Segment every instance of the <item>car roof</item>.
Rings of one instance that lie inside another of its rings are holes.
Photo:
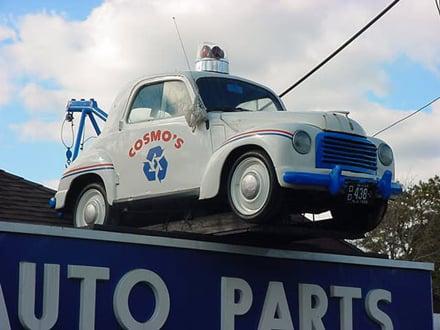
[[[229,79],[235,79],[250,83],[261,87],[269,90],[276,95],[270,88],[266,86],[256,82],[242,77],[229,74],[207,71],[177,71],[175,72],[171,72],[154,75],[143,76],[139,77],[126,86],[127,89],[141,82],[149,80],[153,80],[159,78],[169,77],[176,76],[183,76],[190,80],[197,80],[204,77],[215,77]]]

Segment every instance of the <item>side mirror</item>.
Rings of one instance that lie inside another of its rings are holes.
[[[197,97],[195,101],[195,102],[185,110],[185,118],[189,126],[195,131],[196,127],[205,122],[208,120],[208,116],[205,108],[198,99]]]
[[[151,120],[153,119],[151,116],[152,109],[150,108],[133,108],[130,113],[128,121],[131,123],[137,123]]]

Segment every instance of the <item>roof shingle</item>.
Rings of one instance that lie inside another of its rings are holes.
[[[64,222],[57,214],[54,210],[49,207],[48,200],[55,195],[55,191],[36,183],[24,179],[20,177],[0,169],[0,219],[10,221],[20,221],[44,223]]]

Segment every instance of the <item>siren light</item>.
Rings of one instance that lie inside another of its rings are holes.
[[[227,57],[224,51],[221,47],[216,44],[209,42],[204,42],[203,44],[199,45],[197,54],[196,63],[196,71],[206,71],[223,73],[228,74],[229,72],[229,62]]]

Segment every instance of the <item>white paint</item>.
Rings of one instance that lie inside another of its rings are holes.
[[[18,313],[19,321],[25,329],[38,330],[49,330],[54,326],[58,318],[59,300],[59,280],[60,266],[57,264],[44,264],[44,281],[42,311],[42,315],[40,319],[35,316],[35,299],[36,277],[36,263],[20,262],[19,269],[19,294]]]
[[[282,282],[269,282],[263,307],[258,327],[258,330],[269,330],[273,329],[286,330],[293,330],[294,328],[285,292],[284,287]]]
[[[299,314],[300,330],[325,330],[325,327],[322,321],[323,316],[326,314],[328,306],[328,299],[326,294],[322,287],[318,285],[310,284],[304,284],[300,283],[298,287],[299,297],[298,295],[299,305]]]
[[[391,292],[386,290],[380,289],[376,289],[368,292],[365,301],[365,309],[367,313],[371,320],[372,320],[380,326],[381,330],[392,330],[394,329],[392,320],[387,314],[380,310],[378,306],[379,302],[392,303],[392,297]]]
[[[82,266],[78,265],[68,265],[68,279],[81,279],[80,298],[80,304],[79,327],[82,330],[95,330],[95,316],[96,294],[96,284],[97,280],[109,280],[110,276],[110,269],[105,267]]]
[[[5,301],[1,285],[0,286],[0,329],[5,330],[11,330],[11,328],[9,318]]]
[[[244,280],[240,278],[222,277],[221,280],[221,330],[235,330],[235,315],[245,315],[249,310],[253,301],[253,294],[250,285]],[[236,294],[238,294],[239,300],[235,301]]]
[[[159,275],[149,270],[143,269],[135,269],[125,274],[118,283],[114,293],[113,304],[114,312],[117,320],[121,327],[132,330],[159,330],[165,323],[168,317],[170,309],[170,296],[166,285]],[[137,283],[145,283],[150,287],[154,294],[155,300],[155,309],[150,319],[144,322],[137,321],[132,315],[129,308],[129,296],[132,289]]]
[[[353,330],[353,299],[358,299],[362,298],[362,292],[360,288],[353,287],[335,286],[330,286],[330,296],[340,298],[340,330]]]

